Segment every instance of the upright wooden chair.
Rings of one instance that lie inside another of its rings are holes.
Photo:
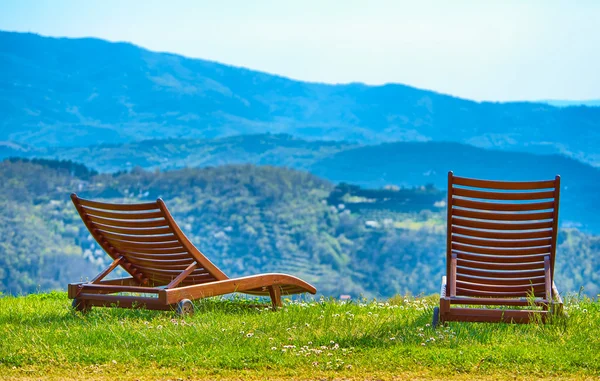
[[[84,311],[92,306],[141,307],[160,310],[176,309],[181,314],[194,312],[191,300],[236,292],[270,296],[274,310],[281,305],[281,294],[316,293],[316,289],[311,285],[295,277],[285,274],[270,273],[230,279],[192,244],[176,224],[163,201],[159,199],[155,202],[136,204],[112,204],[80,199],[74,193],[71,198],[84,223],[97,242],[114,261],[90,282],[68,284],[68,295],[76,309]],[[104,280],[106,276],[118,266],[130,274],[127,278]],[[114,295],[119,293],[132,293],[138,295]]]
[[[505,322],[528,323],[536,316],[545,321],[549,312],[562,310],[562,301],[554,282],[554,269],[558,224],[560,177],[546,181],[512,182],[482,180],[458,177],[449,172],[448,177],[446,275],[442,279],[440,306],[434,309],[433,325],[444,321]],[[517,309],[477,308],[471,306],[521,306]],[[452,307],[460,304],[464,307]]]

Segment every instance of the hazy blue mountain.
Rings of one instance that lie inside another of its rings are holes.
[[[40,155],[45,151],[42,150],[36,150],[24,145],[12,142],[6,141],[0,141],[0,160],[7,157],[25,157],[37,154]]]
[[[344,182],[360,185],[369,188],[378,188],[388,185],[411,187],[432,184],[439,189],[446,189],[447,173],[450,169],[460,176],[494,179],[522,180],[548,179],[561,174],[563,184],[561,220],[565,225],[574,225],[586,231],[600,232],[600,215],[596,213],[598,196],[600,192],[600,169],[560,155],[541,155],[528,153],[476,148],[465,144],[444,142],[402,142],[363,146],[331,141],[307,141],[287,135],[262,134],[199,140],[188,140],[180,139],[144,141],[119,145],[105,145],[77,148],[68,147],[22,151],[17,156],[78,161],[102,172],[113,172],[129,170],[135,167],[166,170],[188,167],[202,167],[244,163],[279,166],[309,171],[334,183]]]
[[[431,142],[400,142],[355,148],[342,151],[317,162],[310,168],[310,172],[334,182],[348,182],[369,187],[379,187],[390,184],[401,186],[412,186],[420,184],[431,184],[441,189],[447,188],[447,174],[450,169],[458,176],[518,181],[552,179],[557,174],[561,176],[561,220],[563,224],[579,226],[585,230],[600,232],[600,215],[596,212],[600,193],[600,169],[560,155],[541,155],[519,152],[511,152],[496,150],[488,150],[457,143]]]
[[[579,106],[596,107],[600,107],[600,98],[595,100],[585,100],[581,101],[571,100],[542,100],[538,102],[549,104],[556,107],[564,107]]]
[[[152,52],[127,43],[112,43],[96,39],[47,38],[32,34],[0,32],[0,140],[9,140],[39,147],[60,146],[84,146],[105,143],[125,143],[147,139],[182,138],[207,138],[254,133],[286,133],[310,139],[355,141],[361,143],[377,143],[393,141],[450,141],[467,143],[481,147],[517,150],[541,153],[563,153],[591,163],[600,163],[597,147],[600,137],[600,108],[580,107],[557,108],[541,103],[480,103],[397,84],[370,86],[360,84],[330,85],[297,81],[273,75],[198,59],[192,59],[172,54]]]
[[[40,157],[83,162],[88,166],[102,172],[113,172],[129,170],[135,167],[167,170],[188,167],[202,167],[241,163],[284,166],[299,169],[307,169],[317,161],[345,149],[358,147],[358,145],[345,142],[331,141],[309,141],[293,137],[289,135],[257,134],[259,135],[244,135],[212,139],[179,139],[149,140],[120,144],[107,144],[82,147],[62,147],[30,149],[24,148],[19,149],[7,147],[4,151],[0,142],[0,158],[13,156],[22,157]],[[14,143],[12,147],[20,147]]]

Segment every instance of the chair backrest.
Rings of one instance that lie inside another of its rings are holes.
[[[447,274],[450,274],[452,255],[456,256],[456,280],[454,284],[456,296],[513,297],[526,297],[532,295],[532,289],[535,296],[544,296],[546,291],[544,257],[550,257],[550,271],[553,279],[558,223],[560,177],[546,181],[513,182],[482,180],[458,177],[448,172]]]
[[[88,230],[101,247],[115,260],[122,256],[121,265],[126,271],[143,284],[156,286],[167,285],[196,261],[197,267],[178,284],[182,286],[227,279],[226,275],[207,259],[187,238],[175,222],[161,199],[154,202],[134,204],[113,204],[82,199],[72,193],[71,198]]]

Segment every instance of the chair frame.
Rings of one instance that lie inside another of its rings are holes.
[[[113,204],[82,199],[72,193],[71,198],[86,227],[97,242],[114,261],[89,282],[72,283],[68,285],[68,297],[74,300],[73,305],[77,310],[86,311],[93,306],[106,306],[128,308],[144,308],[156,310],[173,310],[191,312],[191,300],[237,292],[269,297],[274,310],[282,306],[281,296],[307,292],[315,295],[317,288],[298,278],[287,274],[268,273],[236,278],[229,278],[193,245],[177,225],[162,199],[152,203],[124,204]],[[117,267],[124,269],[131,277],[104,280]],[[157,268],[163,263],[178,263],[168,268],[177,268],[181,272]],[[147,294],[152,296],[126,295],[114,295],[120,293]],[[166,278],[163,274],[168,271],[174,274]],[[143,265],[156,266],[148,269]],[[131,253],[132,250],[146,253]],[[171,254],[178,251],[183,254]]]
[[[556,176],[554,180],[523,182],[496,181],[457,177],[448,172],[446,266],[447,276],[443,276],[440,292],[440,306],[435,308],[433,323],[452,321],[528,323],[534,321],[546,321],[550,314],[562,312],[563,302],[554,281],[554,268],[556,248],[560,191],[560,176]],[[524,307],[538,307],[538,309],[516,309],[480,308],[485,306]],[[490,200],[500,200],[505,202],[490,202]],[[531,202],[552,199],[544,202]]]

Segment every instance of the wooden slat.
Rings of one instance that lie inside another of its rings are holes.
[[[545,291],[545,284],[543,283],[538,284],[522,285],[489,285],[470,283],[462,281],[457,280],[457,289],[467,289],[473,291],[495,292],[500,293],[508,293],[519,292],[524,293],[531,292],[533,289],[535,293]]]
[[[208,274],[204,274],[200,275],[196,275],[188,276],[183,282],[182,280],[182,285],[186,285],[201,284],[212,282],[216,280],[212,275]],[[166,285],[170,283],[176,276],[167,276],[160,274],[149,274],[149,279],[157,284],[162,285]]]
[[[513,221],[535,221],[552,219],[554,214],[553,212],[521,213],[503,213],[485,212],[481,212],[464,209],[454,208],[452,214],[455,216],[475,219],[488,220]]]
[[[526,310],[521,309],[517,310],[513,309],[491,309],[487,308],[483,309],[479,308],[469,308],[468,311],[460,312],[468,316],[494,316],[498,314],[504,314],[515,313],[519,316],[527,316],[543,312],[543,310],[537,309],[524,309]]]
[[[535,270],[543,269],[544,265],[543,256],[536,256],[540,259],[536,261],[511,263],[503,262],[493,262],[479,261],[480,256],[470,255],[471,259],[462,258],[458,258],[457,263],[458,266],[467,267],[475,269],[505,271]]]
[[[546,246],[552,244],[552,240],[550,237],[541,239],[525,240],[498,240],[482,239],[466,237],[457,235],[452,235],[452,242],[478,246],[493,247],[511,247],[515,248],[520,247],[527,247]]]
[[[175,261],[159,261],[162,263],[156,263],[156,261],[141,261],[131,260],[130,262],[137,268],[141,271],[145,271],[147,269],[156,269],[176,271],[180,272],[186,269],[190,265],[190,261],[185,261],[185,263],[179,264],[173,264],[169,262],[177,262]]]
[[[489,309],[461,308],[451,308],[445,316],[445,321],[478,322],[500,322],[526,324],[531,322],[538,315],[542,322],[547,320],[547,311],[534,310],[511,310]]]
[[[452,204],[454,206],[472,209],[481,210],[506,211],[529,211],[553,209],[554,205],[554,201],[523,203],[515,204],[517,203],[501,203],[485,202],[454,198]]]
[[[127,242],[110,239],[106,239],[111,245],[118,249],[138,249],[160,251],[160,249],[166,249],[183,248],[180,242],[177,241],[145,244],[140,242]]]
[[[93,216],[119,220],[143,220],[163,218],[165,217],[161,211],[155,212],[136,212],[126,213],[110,212],[84,208],[86,214]]]
[[[537,270],[520,271],[516,270],[504,271],[496,270],[492,270],[484,271],[475,267],[472,268],[468,267],[464,267],[459,265],[457,268],[457,273],[462,274],[471,275],[480,277],[503,278],[530,278],[544,276],[545,272],[541,269]]]
[[[538,231],[518,232],[488,231],[466,228],[458,226],[452,226],[451,231],[453,234],[458,234],[466,236],[475,237],[495,239],[504,239],[506,240],[523,239],[548,238],[552,236],[552,229],[547,229]]]
[[[91,208],[107,210],[120,211],[136,211],[155,210],[159,210],[158,204],[155,202],[146,203],[124,204],[119,204],[107,203],[89,200],[78,198],[79,204],[85,207],[85,209]]]
[[[151,274],[158,274],[171,277],[179,275],[180,273],[191,265],[191,263],[186,266],[183,266],[183,269],[171,269],[163,267],[164,268],[160,268],[145,266],[136,266],[145,273]],[[194,275],[198,275],[209,274],[206,269],[200,268],[196,268],[191,271],[195,271]]]
[[[175,276],[179,273],[185,270],[189,264],[185,265],[172,265],[162,264],[160,270],[165,273],[166,276],[168,271],[170,276]],[[134,263],[132,262],[135,267],[140,271],[145,273],[153,270],[158,268],[153,264],[146,264]]]
[[[527,297],[506,298],[490,297],[472,297],[458,296],[454,298],[450,298],[451,304],[464,305],[483,305],[516,306],[529,306],[533,305],[538,306],[546,303],[546,300],[539,298],[532,299]],[[495,310],[485,309],[488,310],[493,311]],[[533,311],[538,311],[536,310],[530,310]]]
[[[553,228],[553,221],[545,222],[514,223],[495,223],[470,220],[460,218],[452,217],[452,225],[475,228],[477,229],[498,230],[535,230]]]
[[[155,243],[157,244],[161,243],[178,242],[178,238],[172,235],[154,236],[119,236],[113,235],[109,236],[104,234],[101,235],[107,239],[112,241],[116,241],[124,243],[145,244],[151,244]]]
[[[118,278],[100,281],[99,284],[116,285],[139,286],[139,284],[136,279],[135,279],[131,277],[127,277],[125,278]]]
[[[106,232],[98,232],[106,238],[120,241],[135,242],[142,242],[140,243],[149,242],[165,242],[178,241],[178,239],[175,235],[171,234],[167,234],[151,236],[143,236],[127,235],[117,234]]]
[[[172,262],[175,263],[186,263],[187,266],[194,259],[186,253],[183,254],[167,254],[159,256],[150,256],[138,254],[125,254],[125,255],[129,262],[134,263],[141,265],[147,265],[150,263],[162,263],[167,264]]]
[[[161,259],[165,260],[172,259],[177,259],[192,258],[186,250],[180,248],[166,249],[157,249],[161,251],[139,248],[133,249],[129,249],[121,248],[118,252],[123,254],[128,258],[130,254],[136,257],[141,257],[147,259]]]
[[[460,243],[452,243],[452,249],[458,251],[479,254],[493,255],[504,256],[520,256],[538,254],[549,254],[551,250],[551,246],[546,246],[527,248],[512,249],[500,248],[488,248],[484,247],[476,246],[465,245]]]
[[[156,266],[159,268],[167,268],[171,266],[181,266],[184,268],[188,266],[193,262],[193,258],[189,257],[183,259],[173,260],[149,259],[145,258],[141,258],[130,255],[128,255],[127,258],[130,262],[136,265],[147,267],[151,267]]]
[[[529,200],[550,199],[554,198],[554,191],[532,192],[497,192],[483,191],[454,187],[452,193],[456,196],[472,198],[495,200],[507,200],[522,201]]]
[[[529,297],[531,294],[531,292],[492,292],[476,290],[466,289],[468,288],[457,287],[457,296],[462,296],[485,297],[495,298],[518,297]],[[545,292],[541,291],[536,293],[532,296],[539,297],[543,297]]]
[[[158,278],[171,280],[180,274],[184,270],[178,270],[174,271],[170,270],[160,269],[144,268],[144,274],[147,274],[150,278],[154,277]],[[199,279],[210,278],[213,276],[205,270],[207,269],[196,270],[199,272],[194,272],[188,276],[190,279],[194,278]]]
[[[532,255],[522,256],[512,256],[484,255],[472,254],[457,252],[458,259],[463,259],[480,262],[497,263],[520,263],[543,262],[544,258],[547,254]]]
[[[524,190],[547,189],[554,189],[555,185],[555,180],[537,181],[518,182],[504,181],[498,181],[474,179],[453,176],[451,184],[460,185],[469,187],[493,189],[512,190]]]
[[[541,284],[546,281],[543,275],[538,277],[524,278],[482,277],[477,277],[466,275],[458,271],[457,274],[457,280],[460,281],[484,285],[509,286],[511,285],[516,286],[518,285],[523,286],[535,284]]]
[[[169,224],[163,219],[150,220],[146,221],[124,220],[117,220],[94,216],[92,215],[86,215],[86,218],[95,223],[97,228],[105,226],[111,227],[134,228],[157,227],[165,227]],[[100,225],[96,225],[97,224],[102,224]]]
[[[141,236],[156,235],[173,234],[172,230],[168,227],[156,228],[123,228],[106,226],[95,224],[96,228],[94,230],[99,233],[106,233],[104,232],[112,233],[130,235]]]

